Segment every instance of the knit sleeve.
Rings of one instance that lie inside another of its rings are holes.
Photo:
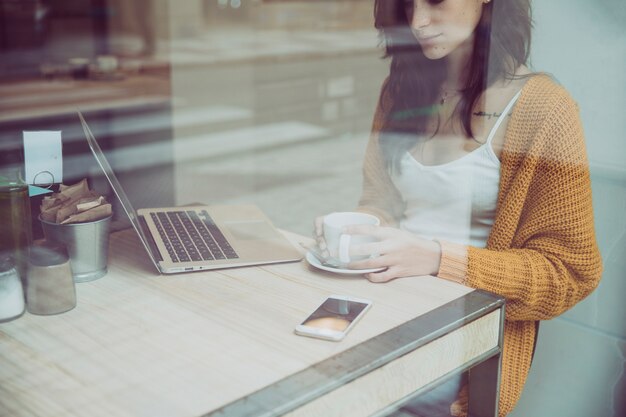
[[[391,180],[380,146],[379,135],[384,123],[386,102],[385,98],[386,82],[382,88],[380,99],[375,113],[371,135],[366,150],[363,166],[363,187],[357,210],[378,216],[384,225],[396,225],[404,210],[404,203],[397,189]]]
[[[438,277],[466,285],[468,256],[467,255],[467,246],[454,243],[442,240],[438,240],[441,251],[440,266],[437,275]]]
[[[468,247],[467,285],[500,294],[507,299],[507,320],[547,320],[559,315],[588,295],[598,285],[602,270],[601,259],[596,242],[593,217],[590,178],[582,128],[575,102],[566,94],[551,110],[531,146],[511,171],[514,179],[503,199],[510,204],[499,204],[496,222],[501,221],[501,229],[513,230],[511,238],[504,233],[492,233],[487,248]],[[507,168],[503,156],[503,171]]]

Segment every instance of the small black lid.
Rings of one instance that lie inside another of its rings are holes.
[[[33,244],[30,249],[29,254],[29,261],[31,265],[38,266],[48,266],[59,265],[67,262],[69,259],[65,246],[56,242],[44,241],[42,242]]]

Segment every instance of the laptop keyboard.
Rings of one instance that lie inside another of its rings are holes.
[[[201,210],[200,215],[195,211],[174,211],[150,213],[151,217],[154,222],[168,252],[173,262],[183,262],[228,259],[235,259],[239,257],[220,230],[215,224],[206,210]]]

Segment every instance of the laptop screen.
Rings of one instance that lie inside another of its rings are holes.
[[[148,239],[139,220],[137,213],[123,189],[95,138],[85,119],[80,111],[78,113],[88,144],[96,160],[103,171],[110,185],[127,215],[132,225],[137,232],[144,246],[150,255],[151,260],[158,269],[159,268],[155,261],[157,257],[148,244]]]

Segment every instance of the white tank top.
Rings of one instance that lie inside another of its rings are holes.
[[[493,151],[492,140],[499,127],[519,97],[519,91],[508,104],[492,128],[485,143],[478,148],[456,160],[440,165],[424,165],[419,162],[407,151],[400,160],[401,172],[392,174],[392,180],[406,203],[404,218],[400,223],[400,228],[429,239],[441,239],[456,243],[478,247],[485,247],[494,221],[500,178],[500,162]]]

